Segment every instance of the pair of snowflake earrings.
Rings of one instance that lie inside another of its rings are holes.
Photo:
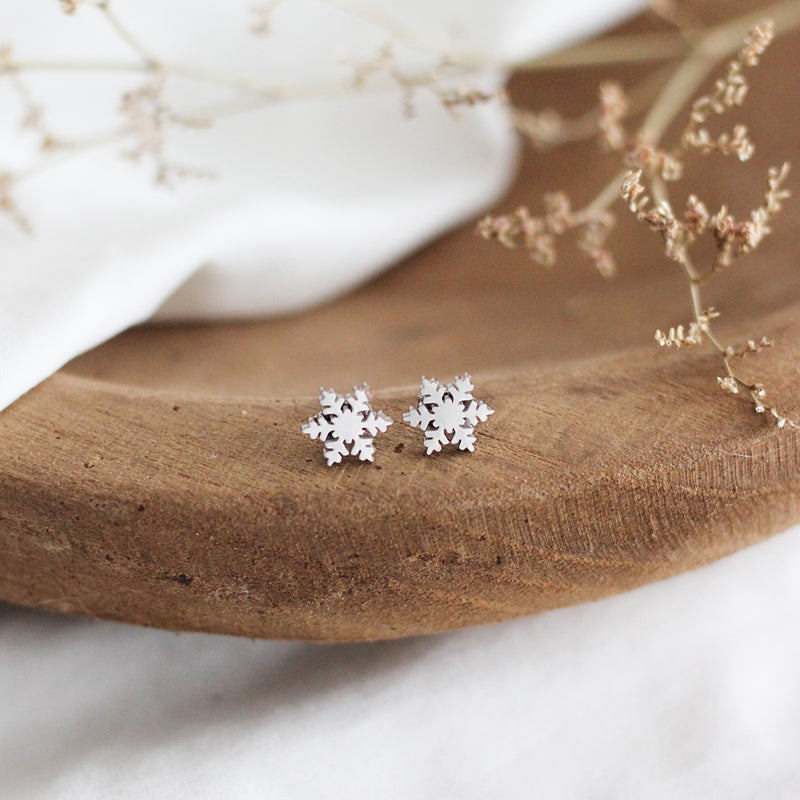
[[[423,377],[417,405],[403,415],[404,422],[423,431],[427,455],[441,451],[443,445],[450,444],[457,445],[460,450],[473,451],[476,440],[474,429],[479,422],[484,422],[495,411],[472,396],[473,385],[469,374],[465,374],[450,384],[441,384],[436,380]],[[320,397],[321,411],[301,427],[304,434],[322,441],[328,466],[339,463],[345,455],[357,456],[361,460],[373,460],[375,450],[373,440],[378,433],[384,433],[393,420],[381,411],[373,412],[370,403],[371,396],[368,385],[364,384],[345,396],[339,395],[332,389],[321,389]]]

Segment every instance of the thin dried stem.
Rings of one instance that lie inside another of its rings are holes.
[[[148,68],[154,70],[161,69],[161,62],[150,51],[121,21],[113,9],[111,0],[97,0],[94,5],[105,17],[109,24],[119,37],[142,61]]]

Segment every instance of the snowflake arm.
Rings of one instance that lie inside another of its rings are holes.
[[[427,406],[420,402],[419,406],[410,408],[403,416],[404,421],[412,427],[418,427],[425,431],[435,420],[434,414],[429,410]]]
[[[302,432],[307,435],[313,440],[320,439],[323,441],[326,439],[329,432],[329,426],[327,426],[324,419],[321,421],[314,417],[309,417],[308,421],[302,425]]]
[[[355,439],[350,450],[351,455],[358,456],[359,460],[365,461],[366,460],[373,461],[374,453],[375,450],[372,438],[368,437],[360,437]]]
[[[375,437],[379,433],[385,432],[388,427],[393,421],[382,412],[374,412],[370,411],[364,420],[364,429],[369,433],[371,437]]]
[[[449,444],[449,440],[445,431],[442,430],[435,427],[430,428],[425,430],[425,438],[426,454],[430,455],[434,452],[440,452],[443,445]]]
[[[480,422],[485,422],[488,418],[488,416],[494,413],[494,409],[482,402],[478,402],[472,399],[464,410],[464,420],[470,425],[474,427]]]
[[[468,427],[461,427],[456,430],[451,440],[451,444],[457,444],[460,450],[466,450],[473,452],[476,441],[476,437],[472,427],[466,426]]]
[[[338,439],[332,438],[324,441],[324,454],[328,466],[340,463],[343,457],[348,455],[348,449],[346,444]]]

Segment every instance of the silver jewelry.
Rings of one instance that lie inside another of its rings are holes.
[[[425,437],[426,455],[441,451],[443,445],[450,444],[458,445],[460,450],[474,451],[476,439],[474,428],[480,422],[484,422],[495,411],[481,401],[476,401],[472,395],[473,386],[470,375],[465,373],[462,377],[456,377],[453,383],[444,385],[433,379],[422,378],[420,393],[417,406],[411,408],[403,417],[405,422],[424,431]]]
[[[361,460],[373,461],[374,451],[373,438],[380,432],[384,432],[393,421],[381,411],[374,412],[370,405],[371,395],[367,383],[360,387],[355,387],[352,394],[344,396],[338,394],[332,389],[321,389],[319,399],[322,409],[318,414],[310,418],[302,427],[302,431],[312,439],[320,439],[324,446],[324,453],[328,466],[342,462],[342,457],[348,455],[357,456]]]

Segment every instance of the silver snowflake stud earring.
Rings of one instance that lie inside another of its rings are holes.
[[[433,379],[422,378],[418,404],[403,415],[403,420],[412,426],[421,428],[425,434],[425,443],[427,455],[441,451],[443,444],[457,444],[460,450],[474,451],[475,438],[474,429],[478,422],[484,422],[495,411],[481,401],[476,401],[472,395],[473,385],[469,373],[455,379],[453,384],[444,385]]]
[[[319,398],[322,409],[317,415],[309,418],[307,423],[303,424],[302,431],[312,439],[320,439],[323,443],[328,467],[340,463],[345,455],[357,455],[360,460],[372,461],[374,454],[373,438],[380,432],[384,432],[393,421],[381,411],[374,412],[370,405],[371,394],[366,383],[360,387],[355,387],[352,394],[344,396],[338,394],[332,389],[321,389]]]

